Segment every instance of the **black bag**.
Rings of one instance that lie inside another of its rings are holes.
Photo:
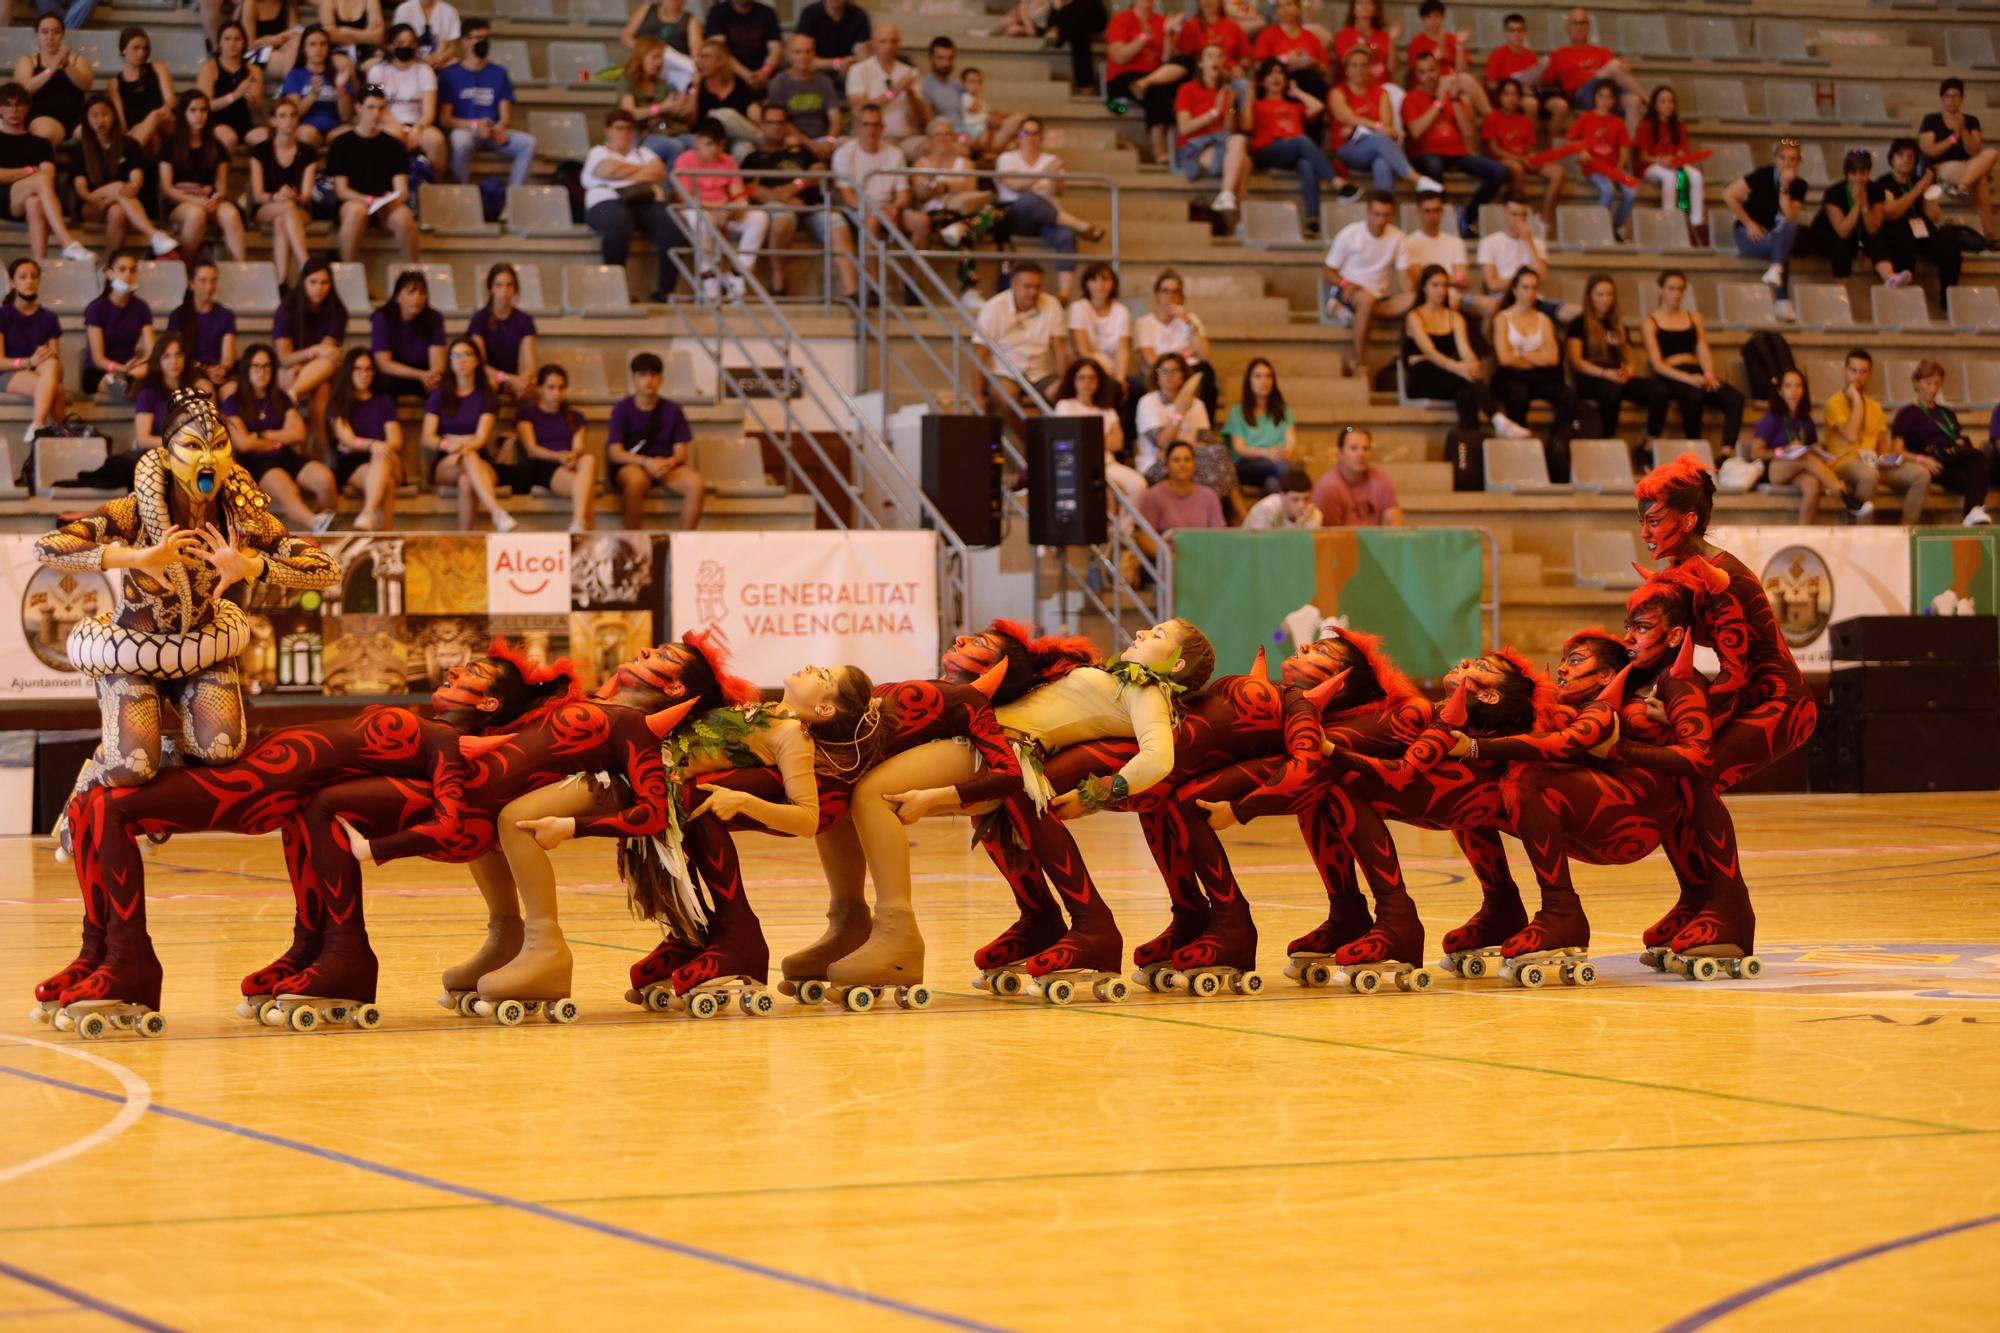
[[[1484,491],[1483,453],[1484,432],[1477,429],[1454,428],[1446,435],[1446,450],[1452,469],[1454,491]]]
[[[1977,229],[1960,224],[1944,224],[1936,229],[1936,236],[1940,244],[1954,248],[1964,254],[1979,254],[2000,248],[2000,244],[1990,240]]]
[[[1778,384],[1786,372],[1797,370],[1797,364],[1788,342],[1782,334],[1772,331],[1759,331],[1751,335],[1743,345],[1742,354],[1751,399],[1769,402],[1776,400]],[[1831,386],[1818,387],[1807,385],[1808,395],[1831,392]]]

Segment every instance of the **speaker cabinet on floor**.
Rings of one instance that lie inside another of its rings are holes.
[[[1002,461],[1000,421],[994,416],[933,414],[922,418],[921,484],[925,493],[964,542],[971,547],[994,547],[1002,542]]]
[[[1103,421],[1095,416],[1031,418],[1027,423],[1030,541],[1039,546],[1090,546],[1105,542],[1108,530]]]

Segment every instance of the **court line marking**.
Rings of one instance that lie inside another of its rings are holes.
[[[1010,1333],[1004,1327],[821,1279],[592,1218],[585,1215],[416,1172],[333,1149],[153,1102],[148,1108],[152,1114],[310,1156],[403,1183],[552,1221],[724,1268],[941,1325],[981,1333]],[[58,1078],[0,1065],[1,1073],[108,1101],[114,1094]],[[136,1325],[147,1328],[165,1327],[148,1323]]]
[[[1707,1327],[1719,1319],[1786,1289],[1796,1286],[1825,1274],[1878,1256],[1968,1231],[2000,1223],[2000,1213],[1993,1213],[1891,1239],[1812,1263],[1731,1294],[1663,1328],[1659,1333],[1691,1333]]]
[[[1931,1121],[1773,1099],[1746,1094],[1602,1074],[1362,1043],[1299,1033],[1287,1033],[1235,1027],[1122,1009],[1112,1005],[1094,1005],[1086,1007],[1053,1008],[1055,1012],[1111,1019],[1168,1024],[1241,1037],[1259,1037],[1513,1072],[1531,1073],[1647,1090],[1688,1094],[1781,1109],[1812,1112],[1938,1130],[1972,1132],[1971,1128]]]
[[[152,1091],[149,1084],[133,1071],[88,1051],[42,1040],[0,1033],[0,1039],[18,1045],[42,1049],[86,1063],[112,1075],[123,1088],[122,1106],[111,1120],[69,1143],[24,1162],[0,1169],[0,1185],[93,1150],[136,1124],[152,1103]]]
[[[162,1323],[62,1283],[0,1260],[0,1273],[24,1284],[70,1301],[77,1306],[105,1316],[128,1326],[154,1333],[180,1333],[174,1326]]]

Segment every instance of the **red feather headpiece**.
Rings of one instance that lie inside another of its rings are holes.
[[[1037,664],[1039,678],[1045,682],[1059,679],[1078,667],[1095,665],[1100,655],[1095,645],[1087,638],[1080,636],[1036,636],[1031,627],[1021,622],[1008,619],[996,619],[989,627],[990,631],[1011,639],[1023,647]]]
[[[561,694],[574,694],[578,686],[573,662],[567,658],[559,659],[545,667],[534,662],[503,638],[495,636],[490,642],[487,656],[507,662],[515,668],[529,688],[540,689],[560,681],[566,682]]]
[[[1728,587],[1729,577],[1723,570],[1703,559],[1691,558],[1662,570],[1640,570],[1645,580],[1628,595],[1627,608],[1628,614],[1656,598],[1684,594],[1694,603],[1707,596],[1722,592]]]
[[[1352,629],[1336,628],[1330,633],[1351,646],[1361,657],[1384,694],[1386,701],[1392,703],[1403,698],[1418,696],[1422,693],[1396,666],[1383,648],[1380,636]]]
[[[1635,496],[1642,505],[1669,498],[1673,492],[1689,489],[1714,489],[1714,471],[1693,453],[1684,453],[1651,471],[1635,485]]]
[[[1575,632],[1566,639],[1561,649],[1561,656],[1566,657],[1582,645],[1594,641],[1608,643],[1623,657],[1623,640],[1602,627],[1590,627]]]
[[[681,638],[681,642],[701,656],[718,683],[725,704],[731,705],[756,702],[762,697],[761,692],[753,683],[727,672],[728,656],[711,631],[687,631]]]

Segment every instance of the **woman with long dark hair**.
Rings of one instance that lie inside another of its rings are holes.
[[[444,382],[446,330],[442,316],[429,305],[427,280],[421,270],[405,269],[398,275],[389,299],[371,317],[371,351],[375,354],[379,390],[397,398],[412,397],[425,398]]]
[[[510,262],[495,262],[485,274],[486,303],[472,315],[465,336],[478,344],[485,360],[488,382],[495,395],[509,394],[523,399],[534,387],[533,375],[537,366],[537,325],[533,316],[518,306],[520,283],[518,272]]]
[[[329,34],[320,24],[311,24],[301,33],[298,62],[284,78],[280,94],[297,98],[301,105],[300,139],[318,148],[353,122],[355,83],[353,65],[346,55],[334,51]]]
[[[1565,329],[1565,360],[1582,402],[1594,416],[1583,423],[1593,438],[1616,436],[1621,406],[1628,401],[1650,408],[1657,388],[1651,380],[1637,373],[1618,306],[1614,279],[1602,272],[1591,274],[1587,280],[1583,310]]]
[[[24,439],[31,441],[43,427],[61,420],[66,409],[60,351],[61,327],[58,317],[39,303],[40,264],[32,258],[18,257],[8,266],[8,290],[0,306],[0,390],[32,398],[31,420]]]
[[[249,38],[242,24],[233,20],[223,24],[218,31],[213,54],[201,65],[196,78],[197,89],[210,98],[212,131],[228,152],[257,143],[264,134],[256,123],[263,113],[264,85],[261,71],[249,61]]]
[[[194,368],[225,396],[233,386],[229,381],[230,372],[237,360],[237,323],[235,313],[216,299],[219,271],[215,262],[201,259],[188,265],[186,288],[181,302],[171,317],[171,325],[181,336]]]
[[[1435,263],[1421,270],[1417,283],[1418,303],[1406,317],[1403,350],[1406,392],[1411,397],[1454,402],[1461,430],[1476,429],[1482,414],[1490,418],[1495,432],[1506,437],[1524,437],[1529,433],[1510,419],[1486,384],[1482,364],[1473,351],[1464,315],[1450,306],[1449,274]]]
[[[1716,408],[1722,415],[1718,454],[1734,456],[1743,416],[1744,398],[1741,392],[1718,376],[1703,322],[1698,313],[1685,307],[1688,277],[1679,270],[1666,270],[1658,276],[1659,303],[1644,321],[1643,334],[1649,365],[1657,387],[1648,410],[1647,436],[1654,439],[1663,435],[1669,406],[1678,404],[1686,439],[1703,439],[1703,409]]]
[[[296,98],[282,96],[271,110],[268,136],[251,150],[249,202],[256,220],[271,235],[274,272],[281,287],[288,285],[288,276],[305,263],[309,255],[306,237],[308,214],[321,166],[319,150],[299,138],[300,108]]]
[[[156,259],[175,252],[177,242],[153,225],[143,202],[147,176],[154,166],[147,154],[124,134],[115,105],[104,94],[92,94],[86,104],[72,184],[81,221],[103,221],[107,250],[114,252],[123,246],[128,228],[146,241]]]
[[[458,492],[457,512],[460,531],[472,529],[476,505],[485,508],[499,532],[510,532],[518,525],[497,499],[497,472],[485,454],[493,445],[497,415],[478,344],[467,337],[451,342],[447,355],[447,374],[427,400],[421,435],[423,448],[437,452],[432,481],[437,485],[456,485]]]
[[[518,495],[540,486],[572,501],[571,532],[592,531],[599,472],[598,457],[587,447],[584,418],[567,401],[568,376],[560,365],[542,365],[534,380],[534,393],[523,397],[516,411],[516,443],[521,457],[514,467],[513,488]]]
[[[130,138],[148,152],[157,152],[175,119],[172,109],[175,95],[172,78],[164,62],[153,60],[150,37],[142,27],[128,26],[119,33],[119,47],[123,68],[107,82],[107,91]]]
[[[1255,357],[1247,364],[1238,402],[1232,406],[1223,426],[1223,435],[1234,459],[1239,487],[1261,494],[1276,493],[1280,479],[1295,457],[1296,424],[1279,386],[1274,366],[1266,357]]]
[[[1552,480],[1569,479],[1569,442],[1573,435],[1579,396],[1564,374],[1562,342],[1551,317],[1539,308],[1542,275],[1534,267],[1522,266],[1508,284],[1502,307],[1494,315],[1491,338],[1497,363],[1491,386],[1509,419],[1525,425],[1532,403],[1538,399],[1550,405],[1551,425],[1547,441],[1548,466]]]
[[[137,384],[133,405],[133,441],[135,451],[162,445],[173,396],[182,388],[198,388],[213,396],[213,386],[200,367],[192,362],[181,333],[169,332],[159,337]]]
[[[323,438],[328,387],[336,375],[350,315],[338,293],[330,263],[321,257],[307,262],[297,282],[274,316],[272,331],[279,362],[279,385],[301,405],[315,436]]]
[[[393,396],[375,392],[375,358],[366,348],[353,347],[344,354],[332,383],[326,414],[328,434],[332,442],[332,468],[342,491],[358,487],[364,504],[353,525],[359,531],[393,528],[395,495],[403,477],[403,436]]]
[[[196,255],[212,223],[219,229],[232,260],[243,262],[246,254],[242,215],[229,193],[229,155],[218,139],[208,132],[210,105],[206,96],[194,91],[180,97],[175,115],[175,133],[159,168],[163,209],[168,210],[170,225],[176,230],[183,254]]]
[[[1688,188],[1687,216],[1694,244],[1702,249],[1708,246],[1704,195],[1705,179],[1698,165],[1684,160],[1692,154],[1688,131],[1678,115],[1677,96],[1672,86],[1663,84],[1653,89],[1632,142],[1643,179],[1659,183],[1662,208],[1678,208],[1679,178],[1684,173]]]
[[[222,411],[233,439],[237,460],[295,529],[327,530],[333,522],[338,483],[326,465],[302,453],[307,438],[305,424],[294,401],[277,385],[278,356],[270,345],[258,342],[246,350],[236,376],[236,391],[223,402]]]

